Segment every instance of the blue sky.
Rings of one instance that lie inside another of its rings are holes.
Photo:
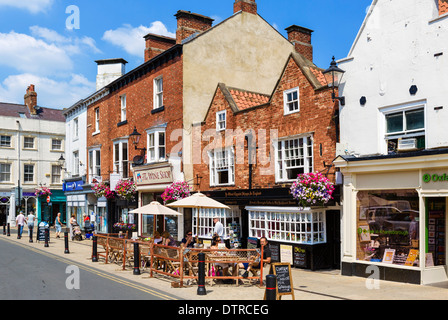
[[[125,0],[121,1],[105,0],[0,0],[0,102],[23,103],[23,96],[28,85],[32,83],[36,85],[39,105],[60,109],[69,107],[79,100],[86,97],[95,91],[96,71],[95,60],[113,58],[123,58],[129,62],[125,70],[129,71],[143,63],[144,43],[142,36],[150,32],[166,35],[175,35],[177,21],[174,15],[178,10],[185,10],[209,16],[215,19],[215,25],[233,14],[233,0],[208,1],[202,0],[183,1],[179,0],[158,1],[152,0]],[[318,67],[327,68],[333,55],[338,59],[346,57],[372,0],[257,0],[259,14],[287,38],[285,28],[293,24],[313,29],[314,62]],[[66,12],[69,5],[75,5],[79,10],[79,29],[68,30],[66,21],[73,22],[71,18],[73,11]]]

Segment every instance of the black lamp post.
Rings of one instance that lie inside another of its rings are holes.
[[[333,101],[338,100],[343,107],[345,104],[345,97],[337,97],[336,98],[335,87],[339,87],[339,83],[340,84],[345,71],[339,68],[338,67],[334,57],[333,55],[332,61],[329,68],[322,73],[326,74],[330,73],[332,77],[332,84],[328,83],[328,86],[330,86],[333,88],[332,97]]]

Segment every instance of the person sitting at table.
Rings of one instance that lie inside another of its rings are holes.
[[[226,263],[214,263],[215,267],[221,267],[223,271],[223,276],[228,276],[229,274],[229,272],[228,272],[230,264]],[[221,237],[217,236],[215,236],[212,240],[211,246],[210,249],[219,249],[219,243],[222,243],[222,241]],[[222,251],[218,251],[216,252],[212,252],[215,254],[224,256],[226,252]],[[219,258],[216,259],[219,261]]]
[[[185,236],[186,237],[182,239],[181,243],[181,247],[184,248],[194,248],[194,243],[195,245],[196,241],[193,237],[192,235],[192,231],[188,231]]]
[[[272,263],[271,262],[271,252],[268,245],[268,241],[266,237],[262,237],[260,240],[260,243],[263,249],[263,265]],[[246,270],[242,276],[245,278],[247,278],[249,274],[249,270],[250,271],[255,274],[253,270],[256,269],[254,270],[260,269],[260,263],[261,263],[260,259],[257,259],[253,261],[247,264],[248,263],[243,263],[244,266]]]
[[[169,232],[166,231],[162,233],[162,242],[161,244],[166,246],[175,247],[176,247],[176,243],[175,239],[171,236]]]
[[[158,231],[155,231],[154,234],[154,244],[162,244],[160,243],[164,240],[163,239]]]

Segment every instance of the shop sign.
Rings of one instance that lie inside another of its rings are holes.
[[[446,173],[442,174],[431,174],[427,173],[423,175],[423,180],[425,183],[436,182],[448,182],[448,176]]]
[[[82,186],[84,181],[80,180],[79,181],[67,182],[64,183],[64,190],[62,191],[81,191],[83,190]]]
[[[165,184],[172,183],[173,179],[171,166],[167,166],[165,167],[161,167],[150,169],[138,171],[134,171],[134,180],[137,186],[148,185]]]

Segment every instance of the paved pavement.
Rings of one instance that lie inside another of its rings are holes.
[[[76,264],[84,265],[92,270],[108,273],[151,288],[158,292],[176,296],[180,299],[193,300],[262,300],[266,290],[255,285],[244,284],[239,286],[231,285],[215,285],[206,287],[207,294],[203,296],[197,296],[197,286],[193,285],[182,288],[171,288],[172,280],[158,275],[153,278],[149,278],[149,272],[144,271],[139,275],[134,275],[131,267],[124,271],[116,264],[105,264],[101,261],[96,263],[91,261],[92,244],[91,240],[77,241],[69,241],[69,254],[65,254],[65,245],[63,236],[57,240],[52,232],[49,247],[45,247],[43,242],[36,242],[35,237],[33,243],[29,243],[26,226],[21,239],[17,239],[15,228],[11,228],[11,236],[7,237],[0,230],[0,241],[9,241],[13,243],[72,261]],[[341,276],[338,270],[315,272],[292,268],[293,286],[296,300],[448,300],[448,284],[444,284],[439,287],[408,284],[384,281],[379,281],[379,289],[369,289],[367,284],[372,284],[363,278]],[[291,296],[284,296],[282,300],[291,300]]]

